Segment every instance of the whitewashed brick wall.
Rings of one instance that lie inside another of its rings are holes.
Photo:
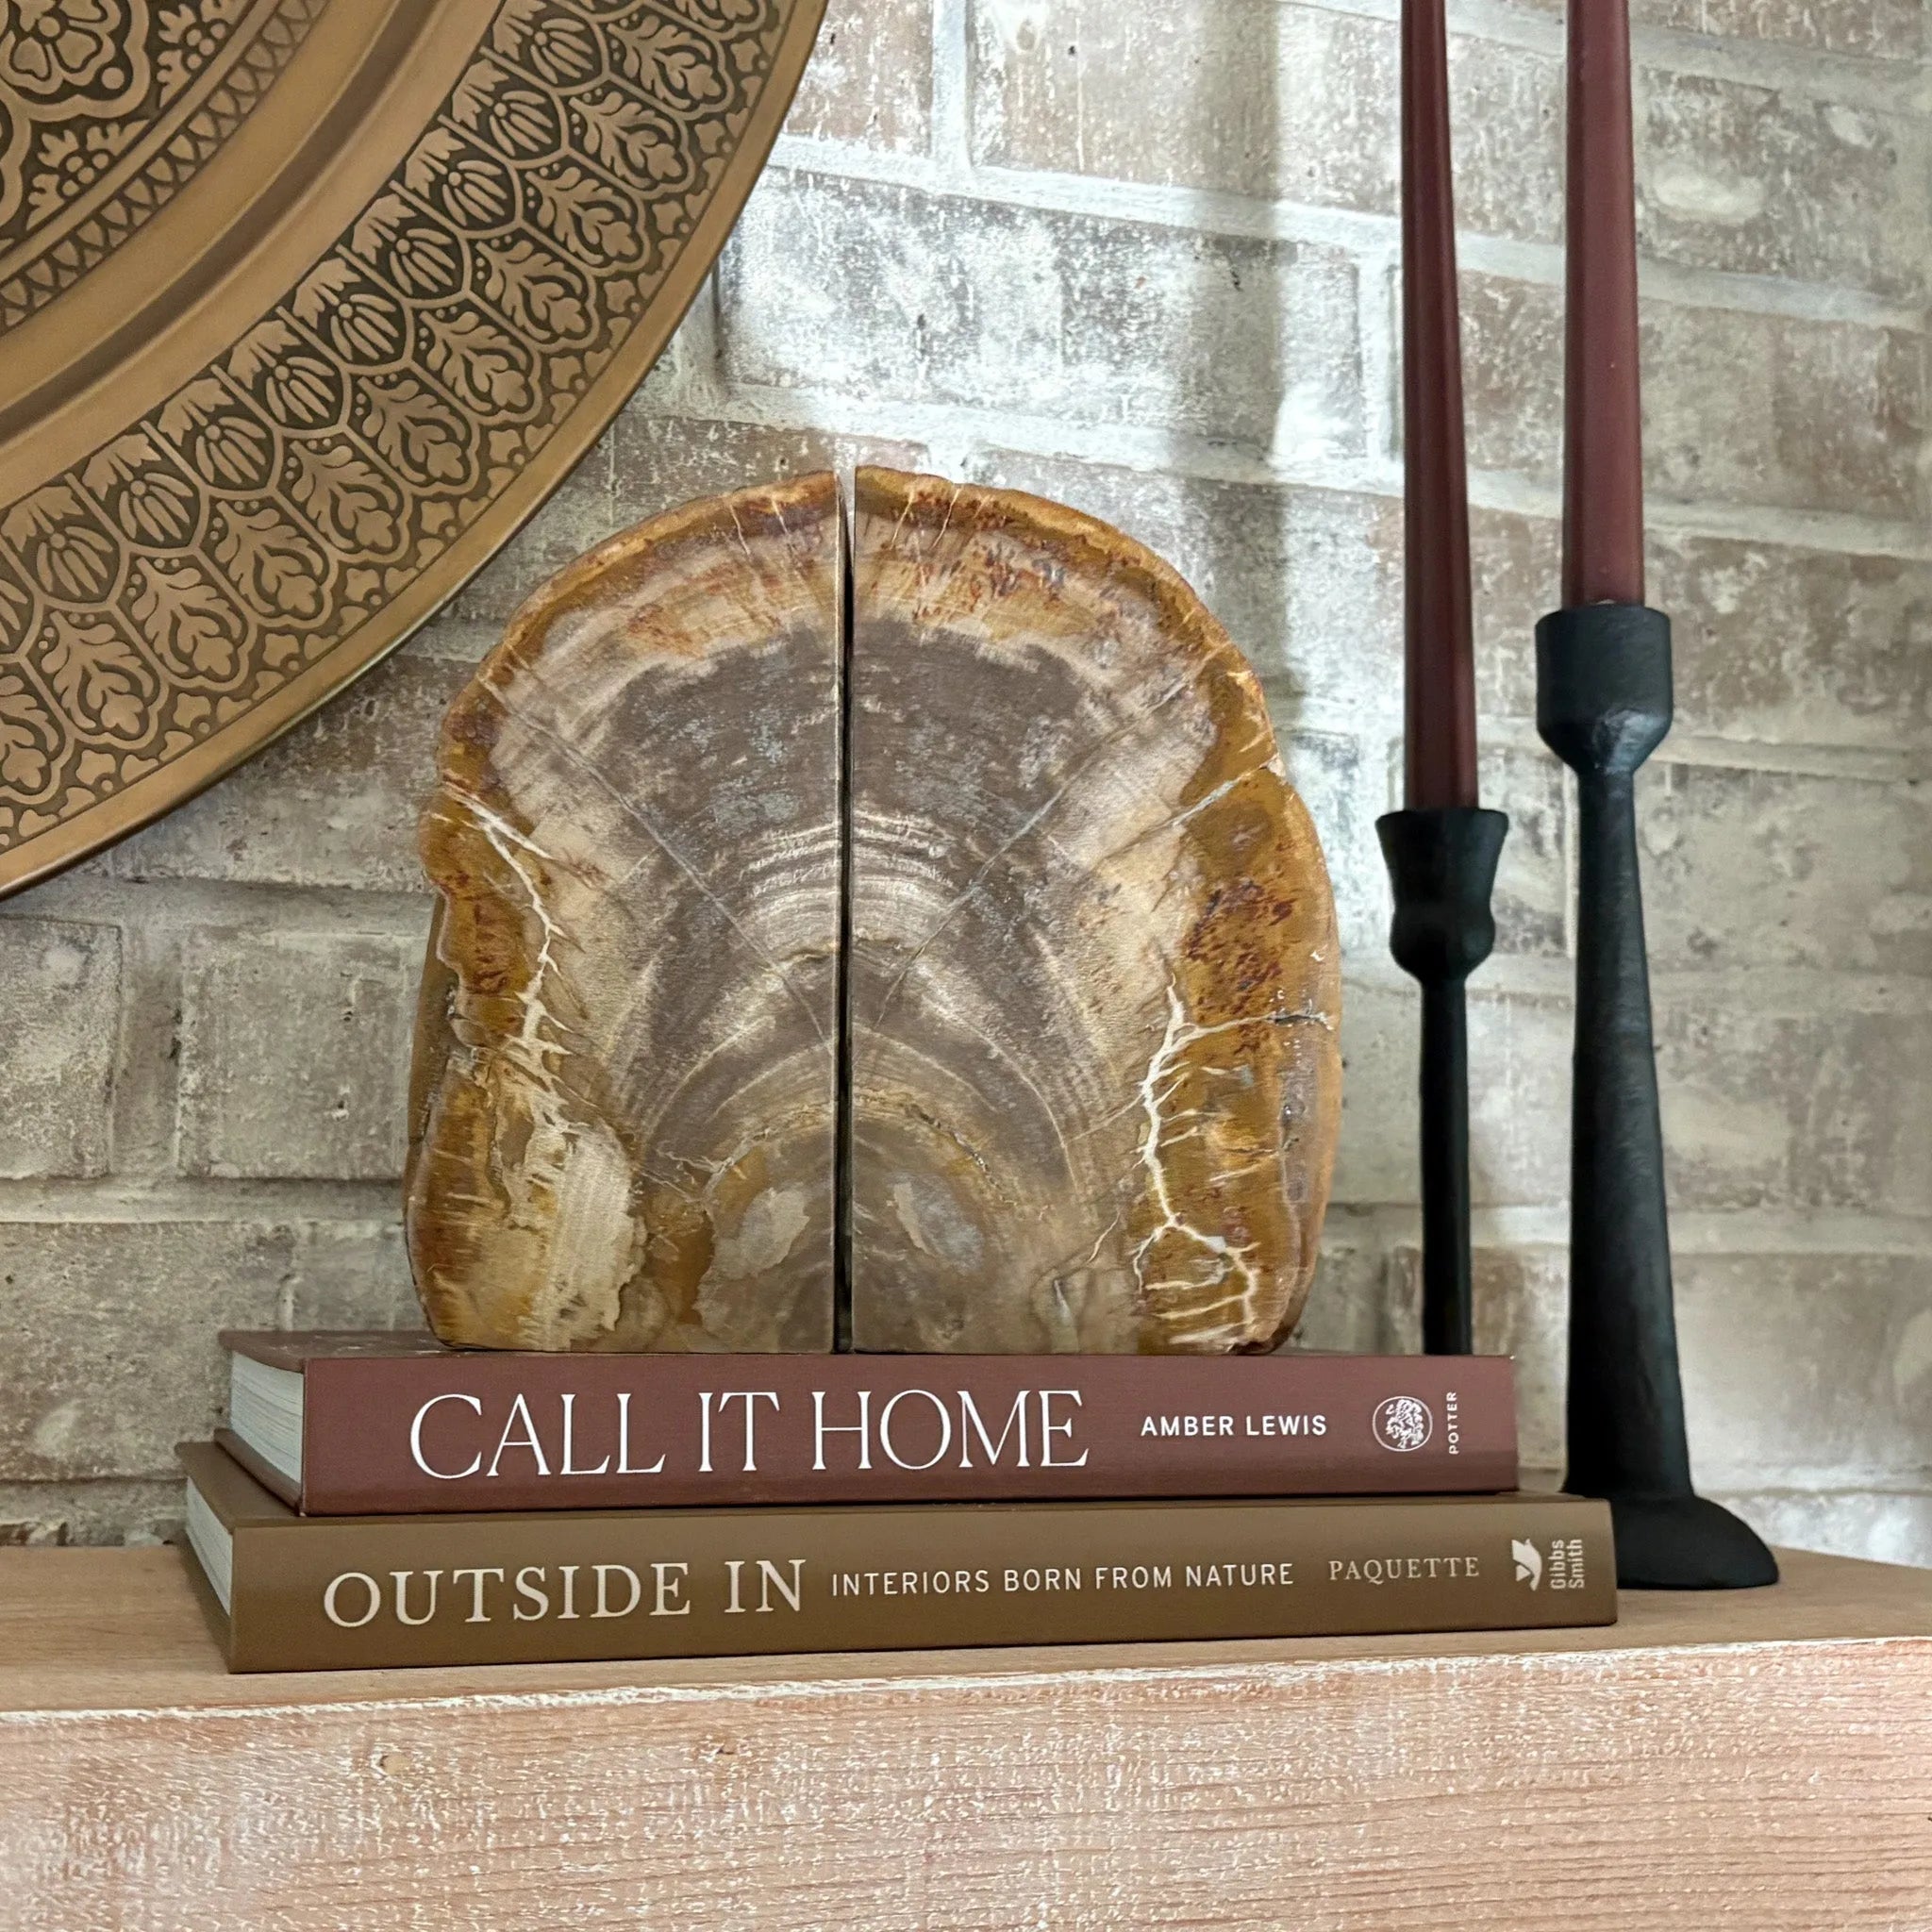
[[[1389,804],[1399,726],[1400,470],[1395,411],[1395,0],[839,0],[778,155],[714,281],[655,378],[532,528],[406,650],[217,790],[98,860],[0,908],[0,1538],[149,1537],[177,1511],[169,1445],[215,1419],[219,1324],[395,1323],[411,1307],[395,1224],[412,988],[426,919],[412,835],[437,718],[513,604],[552,568],[615,527],[690,495],[809,466],[872,458],[1041,491],[1099,512],[1165,552],[1200,589],[1260,667],[1335,872],[1348,957],[1346,1125],[1326,1259],[1307,1332],[1323,1342],[1407,1346],[1414,1338],[1413,1001],[1384,951],[1385,889],[1372,822]],[[1775,1536],[1932,1563],[1932,537],[1927,528],[1925,325],[1932,223],[1920,0],[1637,0],[1654,593],[1677,619],[1679,724],[1644,784],[1644,824],[1683,1328],[1699,1473]],[[1533,734],[1531,624],[1555,600],[1560,307],[1560,15],[1539,0],[1453,4],[1486,797],[1512,813],[1497,953],[1472,1008],[1482,1340],[1521,1352],[1529,1457],[1559,1461],[1573,820],[1562,779]]]

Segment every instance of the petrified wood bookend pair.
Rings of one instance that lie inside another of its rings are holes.
[[[1313,827],[1284,775],[1255,676],[1199,601],[1161,561],[1104,525],[1037,498],[862,469],[847,539],[836,478],[824,475],[692,505],[625,533],[575,562],[527,603],[446,720],[422,851],[441,900],[418,1025],[408,1209],[410,1258],[430,1322],[452,1343],[559,1349],[1224,1351],[1272,1347],[1292,1328],[1307,1291],[1327,1190],[1339,1108],[1339,967],[1331,897]]]

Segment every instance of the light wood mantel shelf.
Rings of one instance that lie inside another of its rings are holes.
[[[1628,1596],[1617,1628],[1501,1639],[1482,1636],[233,1678],[224,1675],[174,1551],[0,1553],[0,1925],[49,1932],[387,1928],[979,1927],[1507,1928],[1825,1928],[1932,1926],[1932,1574],[1792,1554],[1778,1590],[1726,1597]]]

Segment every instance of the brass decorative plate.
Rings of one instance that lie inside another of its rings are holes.
[[[824,0],[0,0],[0,893],[32,882],[151,820],[245,758],[396,644],[482,564],[559,481],[648,370],[716,257],[769,149],[811,48]]]

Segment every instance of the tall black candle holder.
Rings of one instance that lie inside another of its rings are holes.
[[[1641,605],[1607,603],[1565,608],[1537,625],[1539,734],[1577,776],[1580,846],[1574,1094],[1566,1488],[1610,1502],[1622,1587],[1702,1590],[1774,1584],[1778,1569],[1766,1544],[1737,1516],[1693,1491],[1675,1330],[1661,1135],[1634,808],[1634,774],[1671,728],[1673,703],[1669,618]]]
[[[1473,808],[1406,808],[1384,815],[1376,824],[1394,898],[1390,948],[1398,964],[1421,983],[1423,1007],[1420,1074],[1423,1221],[1423,1341],[1429,1354],[1468,1354],[1474,1346],[1471,1267],[1466,979],[1490,956],[1495,936],[1490,898],[1508,820],[1502,812]]]

